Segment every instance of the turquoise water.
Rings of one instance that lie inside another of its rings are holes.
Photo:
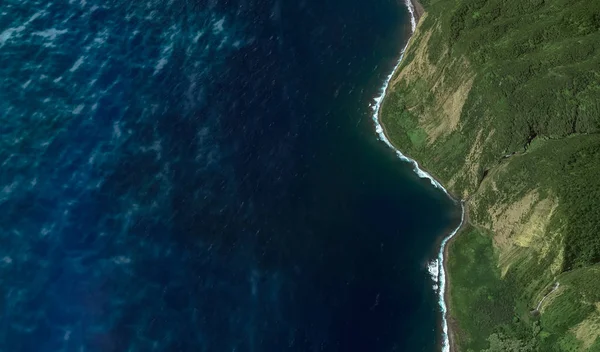
[[[273,0],[204,1],[9,1],[0,8],[0,251],[0,351],[436,351],[440,344],[439,309],[426,264],[435,257],[441,236],[456,224],[458,210],[446,196],[418,177],[376,138],[370,107],[403,48],[410,26],[406,8],[395,0],[286,2]]]

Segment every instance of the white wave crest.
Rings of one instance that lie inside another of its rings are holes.
[[[458,226],[446,237],[442,240],[437,257],[428,264],[428,271],[434,283],[433,288],[438,294],[438,302],[442,315],[442,352],[450,352],[450,345],[448,332],[447,313],[447,306],[445,300],[445,295],[446,281],[444,263],[444,249],[450,239],[455,236],[462,226],[464,221],[465,211],[463,201],[460,201],[461,211],[461,220]],[[421,178],[428,179],[433,186],[441,190],[453,201],[457,202],[447,190],[432,176],[427,172],[421,169],[417,161],[406,156],[391,143],[387,137],[384,129],[379,120],[381,106],[388,89],[391,80],[394,74],[400,66],[410,39],[401,52],[400,58],[392,71],[387,77],[380,91],[380,95],[374,99],[372,119],[375,125],[375,129],[379,139],[395,151],[399,159],[412,165],[414,172]],[[415,10],[410,0],[405,0],[405,4],[410,14],[412,33],[414,33],[416,26]]]
[[[431,278],[434,283],[434,290],[437,290],[437,283],[439,279],[439,264],[437,259],[435,259],[428,263],[428,267],[427,268]]]

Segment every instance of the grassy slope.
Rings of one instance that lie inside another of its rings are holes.
[[[460,329],[458,340],[462,350],[525,351],[600,351],[600,293],[600,244],[600,1],[550,0],[423,0],[426,11],[383,106],[381,118],[392,141],[434,173],[454,192],[469,200],[471,227],[457,238],[450,249],[449,271],[452,287],[451,308]],[[546,299],[536,315],[530,312],[557,281],[562,285]]]

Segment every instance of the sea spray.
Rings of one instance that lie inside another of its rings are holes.
[[[416,29],[417,24],[416,19],[415,13],[415,9],[411,0],[405,0],[405,4],[410,14],[411,25],[412,33],[414,33]]]
[[[444,263],[444,253],[445,247],[450,239],[453,238],[462,226],[464,221],[465,211],[463,201],[460,202],[461,210],[461,220],[458,226],[442,241],[438,255],[439,271],[439,280],[438,303],[442,312],[442,321],[443,337],[442,352],[449,352],[450,348],[448,331],[447,314],[447,308],[445,300],[445,289],[446,283]]]
[[[434,282],[433,289],[437,291],[438,295],[438,302],[442,315],[442,352],[450,352],[450,344],[448,332],[447,311],[447,306],[445,300],[445,295],[446,281],[444,263],[444,253],[445,247],[450,239],[454,237],[462,226],[464,221],[465,211],[463,201],[460,201],[461,211],[461,220],[458,226],[446,237],[442,240],[438,254],[436,259],[429,263],[428,270]],[[456,202],[458,201],[433,177],[427,172],[421,169],[417,161],[408,157],[395,147],[386,136],[385,131],[379,120],[381,106],[393,76],[401,64],[406,50],[410,41],[410,37],[406,45],[402,50],[398,61],[391,73],[388,75],[380,91],[380,95],[374,99],[375,103],[372,105],[373,111],[372,117],[378,137],[382,141],[395,151],[397,156],[402,160],[411,164],[415,173],[421,178],[428,179],[433,186],[441,190],[451,199]],[[414,34],[417,25],[415,15],[415,10],[410,0],[405,0],[405,4],[410,14],[412,34]]]
[[[435,259],[428,263],[428,272],[434,283],[433,287],[434,291],[437,291],[439,287],[438,288],[439,272],[439,263],[437,259]]]

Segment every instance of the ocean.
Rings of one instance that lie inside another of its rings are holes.
[[[440,240],[456,225],[459,215],[455,204],[442,192],[420,177],[377,137],[371,109],[410,34],[410,18],[403,1],[275,0],[103,0],[4,0],[0,8],[0,351],[438,351],[441,343],[440,310],[427,264],[437,256]]]

